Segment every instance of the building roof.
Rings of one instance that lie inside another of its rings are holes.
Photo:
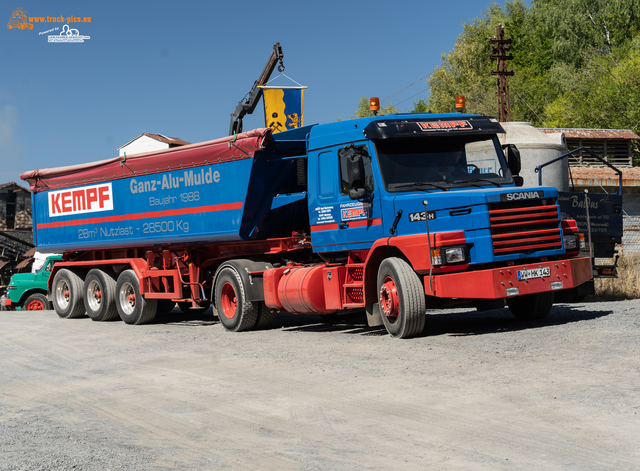
[[[591,129],[569,128],[537,128],[541,131],[548,134],[563,132],[566,139],[623,139],[627,140],[640,139],[640,137],[630,130],[606,129]]]
[[[160,134],[142,133],[142,134],[129,141],[117,149],[119,150],[128,145],[132,142],[138,139],[143,136],[146,136],[153,139],[167,144],[171,147],[186,145],[188,145],[191,143],[174,137],[170,137]]]
[[[0,184],[0,190],[11,187],[12,186],[17,187],[13,190],[15,191],[19,191],[22,190],[26,192],[29,192],[29,190],[25,188],[21,185],[14,182],[7,182],[9,183]]]
[[[619,182],[618,174],[614,170],[607,167],[598,167],[592,166],[584,167],[570,166],[570,174],[576,186],[618,186]],[[619,169],[622,173],[622,182],[623,186],[640,186],[640,167],[620,167]]]

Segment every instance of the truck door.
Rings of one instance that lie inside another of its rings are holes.
[[[376,188],[370,154],[365,143],[354,143],[321,150],[309,161],[316,165],[317,171],[315,177],[310,168],[309,191],[311,237],[315,252],[334,252],[369,248],[375,240],[383,237],[379,192]],[[364,169],[364,177],[365,197],[353,200],[349,195],[351,188],[347,171],[347,160],[354,152],[361,156]]]

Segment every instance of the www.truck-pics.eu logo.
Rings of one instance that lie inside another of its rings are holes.
[[[53,191],[48,194],[49,212],[49,217],[65,216],[113,210],[113,195],[111,183],[100,184],[77,188]]]

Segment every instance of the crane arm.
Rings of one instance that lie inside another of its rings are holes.
[[[266,84],[274,70],[278,61],[281,61],[278,67],[279,73],[284,71],[283,59],[284,55],[279,41],[274,46],[271,54],[259,78],[254,84],[251,90],[238,104],[235,110],[231,115],[231,119],[229,135],[238,134],[242,132],[242,121],[244,116],[253,112],[263,93],[260,87]]]

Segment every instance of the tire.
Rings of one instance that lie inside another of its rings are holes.
[[[197,314],[201,314],[208,310],[211,304],[210,301],[205,300],[201,302],[199,307],[193,308],[191,302],[178,302],[178,306],[183,313],[189,315]]]
[[[169,299],[157,299],[156,308],[156,314],[163,314],[171,312],[174,308],[175,308],[176,304],[175,302]]]
[[[379,268],[377,281],[380,309],[383,323],[390,336],[398,338],[409,338],[421,333],[424,329],[426,314],[424,289],[420,279],[407,262],[395,257],[384,259]]]
[[[25,301],[22,308],[24,310],[30,311],[41,310],[51,310],[51,304],[45,295],[40,293],[34,293],[29,296]]]
[[[129,269],[122,272],[119,276],[116,285],[116,305],[119,316],[125,323],[133,325],[138,325],[146,323],[152,320],[155,316],[157,308],[157,299],[145,299],[140,293],[139,284],[138,279],[133,270]]]
[[[215,303],[219,320],[227,330],[234,332],[246,331],[252,329],[256,324],[260,306],[260,302],[250,302],[246,300],[246,295],[241,278],[233,268],[227,266],[221,269],[216,279],[215,290]]]
[[[507,298],[507,304],[511,312],[517,319],[526,320],[541,319],[547,316],[553,306],[554,298],[554,292],[549,292],[526,295],[513,298]]]
[[[89,317],[94,321],[108,321],[115,320],[119,317],[115,301],[116,285],[116,281],[113,276],[109,273],[100,269],[91,269],[87,275],[84,282],[84,294],[83,299],[86,312]]]
[[[80,317],[84,315],[85,309],[83,300],[84,282],[79,276],[67,269],[62,269],[56,273],[52,286],[52,302],[55,310],[59,317],[67,319]]]
[[[264,302],[259,302],[259,310],[256,323],[254,327],[255,330],[260,330],[268,328],[274,323],[276,316],[276,312],[271,311],[265,304]]]

